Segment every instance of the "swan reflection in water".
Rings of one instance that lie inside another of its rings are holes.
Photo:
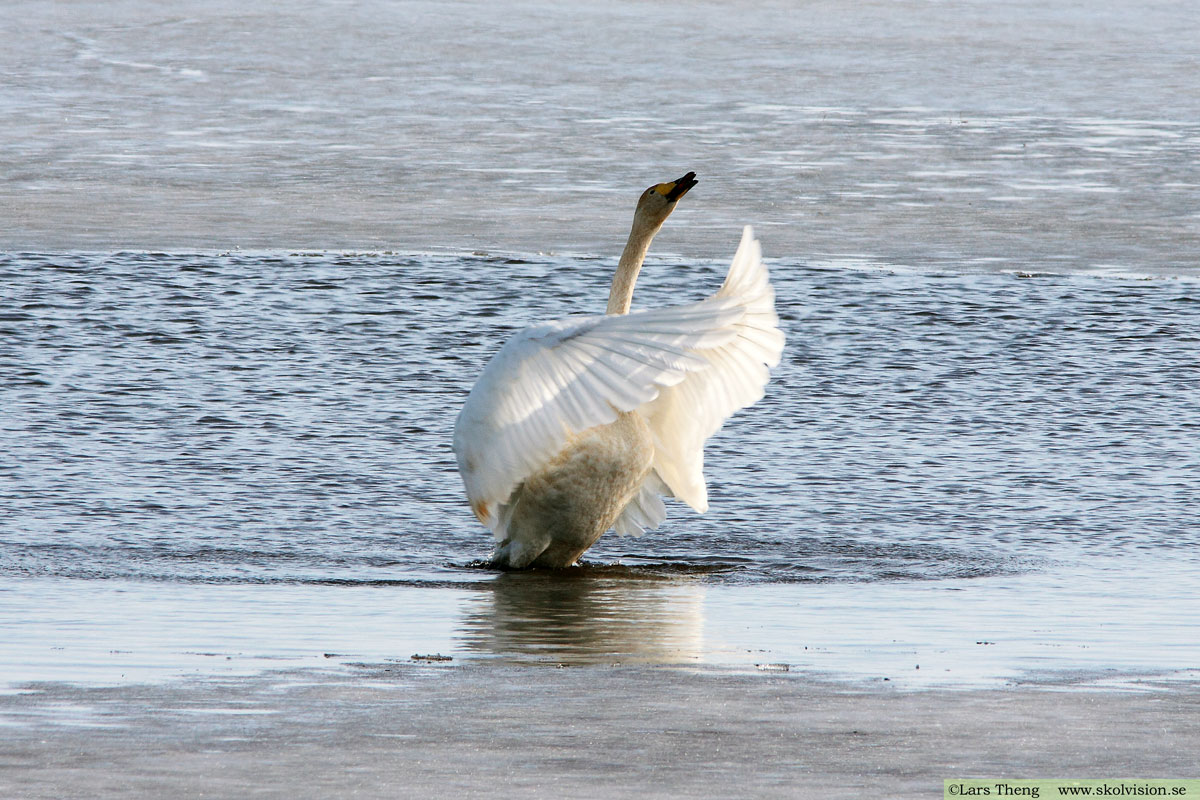
[[[498,656],[519,662],[673,664],[699,663],[703,650],[703,583],[692,577],[669,578],[640,576],[623,567],[581,567],[563,571],[512,572],[499,575],[467,610],[460,632],[464,648],[477,653]]]

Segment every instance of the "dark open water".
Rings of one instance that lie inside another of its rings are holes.
[[[209,256],[124,253],[107,256],[8,256],[0,260],[0,278],[10,301],[0,321],[0,368],[4,375],[3,571],[9,575],[217,582],[475,582],[486,576],[464,566],[489,554],[489,539],[466,510],[450,447],[454,415],[482,366],[503,340],[524,323],[600,306],[614,263],[609,259],[270,254]],[[1200,298],[1195,281],[862,271],[781,260],[772,265],[789,348],[764,401],[736,417],[708,449],[714,511],[704,517],[674,506],[667,529],[639,540],[608,537],[590,559],[712,569],[711,581],[744,582],[966,577],[1018,571],[1061,557],[1200,557]],[[666,262],[649,264],[637,293],[643,306],[699,298],[718,285],[724,265]]]
[[[789,347],[763,401],[735,418],[707,450],[713,510],[703,518],[675,505],[663,531],[637,539],[604,538],[583,573],[560,581],[497,575],[479,566],[491,543],[465,507],[449,444],[456,410],[486,359],[521,324],[602,304],[614,259],[289,253],[205,255],[120,253],[111,255],[9,255],[0,260],[0,278],[10,299],[0,323],[0,368],[4,377],[0,556],[14,660],[71,638],[162,638],[165,666],[179,668],[185,652],[225,653],[244,636],[259,643],[301,630],[309,652],[408,656],[429,640],[469,654],[627,659],[737,664],[758,648],[793,656],[831,626],[850,638],[827,663],[852,673],[883,658],[844,626],[857,615],[890,614],[885,637],[914,624],[922,642],[932,619],[953,619],[958,637],[1043,623],[1044,613],[1064,614],[1070,637],[1089,618],[1112,639],[1105,646],[1083,634],[1081,647],[1121,653],[1139,668],[1194,665],[1195,576],[1200,568],[1200,370],[1200,298],[1195,280],[869,270],[783,258],[771,263]],[[642,305],[695,299],[718,285],[725,265],[666,258],[648,263],[637,294]],[[187,646],[188,632],[213,627],[213,644]],[[327,624],[352,641],[342,648],[326,644]],[[972,605],[999,618],[985,623],[961,613]]]

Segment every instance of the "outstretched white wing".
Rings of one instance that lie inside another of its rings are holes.
[[[654,470],[675,496],[702,514],[707,510],[707,491],[703,471],[703,446],[730,415],[762,398],[771,367],[778,365],[785,340],[774,307],[774,291],[769,282],[769,274],[761,259],[761,247],[747,225],[722,288],[705,302],[733,302],[742,313],[729,327],[735,335],[701,352],[711,368],[686,375],[683,380],[664,388],[657,397],[639,409],[655,437]]]
[[[482,522],[495,530],[498,508],[523,480],[549,462],[560,451],[571,434],[614,421],[618,413],[631,411],[655,399],[662,387],[678,384],[689,372],[708,368],[708,362],[697,351],[718,347],[736,336],[730,325],[745,313],[731,300],[714,297],[696,304],[615,316],[575,317],[529,327],[510,340],[488,364],[467,399],[456,423],[454,446],[460,470],[473,509]]]
[[[655,435],[655,466],[638,496],[625,509],[615,528],[632,534],[656,526],[666,515],[658,495],[670,492],[702,511],[706,505],[701,446],[731,412],[761,397],[768,366],[777,363],[783,340],[773,310],[773,296],[752,232],[747,228],[725,284],[716,294],[698,303],[621,315],[576,317],[534,326],[517,334],[491,360],[469,395],[455,426],[454,447],[473,512],[493,531],[503,524],[499,511],[516,487],[559,453],[570,435],[615,420],[618,412],[641,411]]]

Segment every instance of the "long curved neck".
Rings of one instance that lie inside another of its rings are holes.
[[[661,226],[648,225],[635,218],[629,238],[620,259],[614,276],[606,313],[610,315],[622,315],[628,313],[630,308],[635,284],[646,254],[653,238]]]

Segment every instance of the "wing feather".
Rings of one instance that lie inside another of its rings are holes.
[[[632,411],[654,399],[662,388],[680,383],[689,371],[709,369],[709,361],[696,355],[695,347],[730,341],[736,333],[721,326],[741,313],[730,301],[720,302],[654,310],[619,316],[574,317],[525,329],[504,345],[484,370],[467,399],[456,423],[454,446],[470,502],[483,522],[494,528],[501,522],[495,513],[519,483],[555,456],[571,434],[614,421],[618,412]]]
[[[514,336],[491,360],[470,393],[455,425],[454,448],[471,505],[482,522],[498,532],[504,527],[503,506],[518,485],[556,456],[571,435],[615,420],[619,412],[639,411],[647,421],[655,440],[655,467],[614,525],[618,532],[636,534],[658,526],[667,514],[659,495],[677,496],[701,512],[708,506],[703,475],[703,444],[732,412],[761,398],[769,368],[778,362],[784,340],[774,310],[774,296],[753,232],[747,227],[726,279],[717,293],[697,303],[622,315],[574,317],[530,327]]]
[[[762,262],[760,245],[747,225],[722,288],[710,299],[733,300],[742,311],[740,318],[730,326],[735,334],[716,346],[698,351],[710,363],[710,369],[691,372],[679,383],[662,389],[655,399],[638,410],[647,421],[655,439],[654,472],[671,493],[702,514],[707,508],[707,491],[703,471],[703,446],[731,414],[761,399],[771,368],[779,363],[784,343],[774,306],[775,297],[767,269]]]

